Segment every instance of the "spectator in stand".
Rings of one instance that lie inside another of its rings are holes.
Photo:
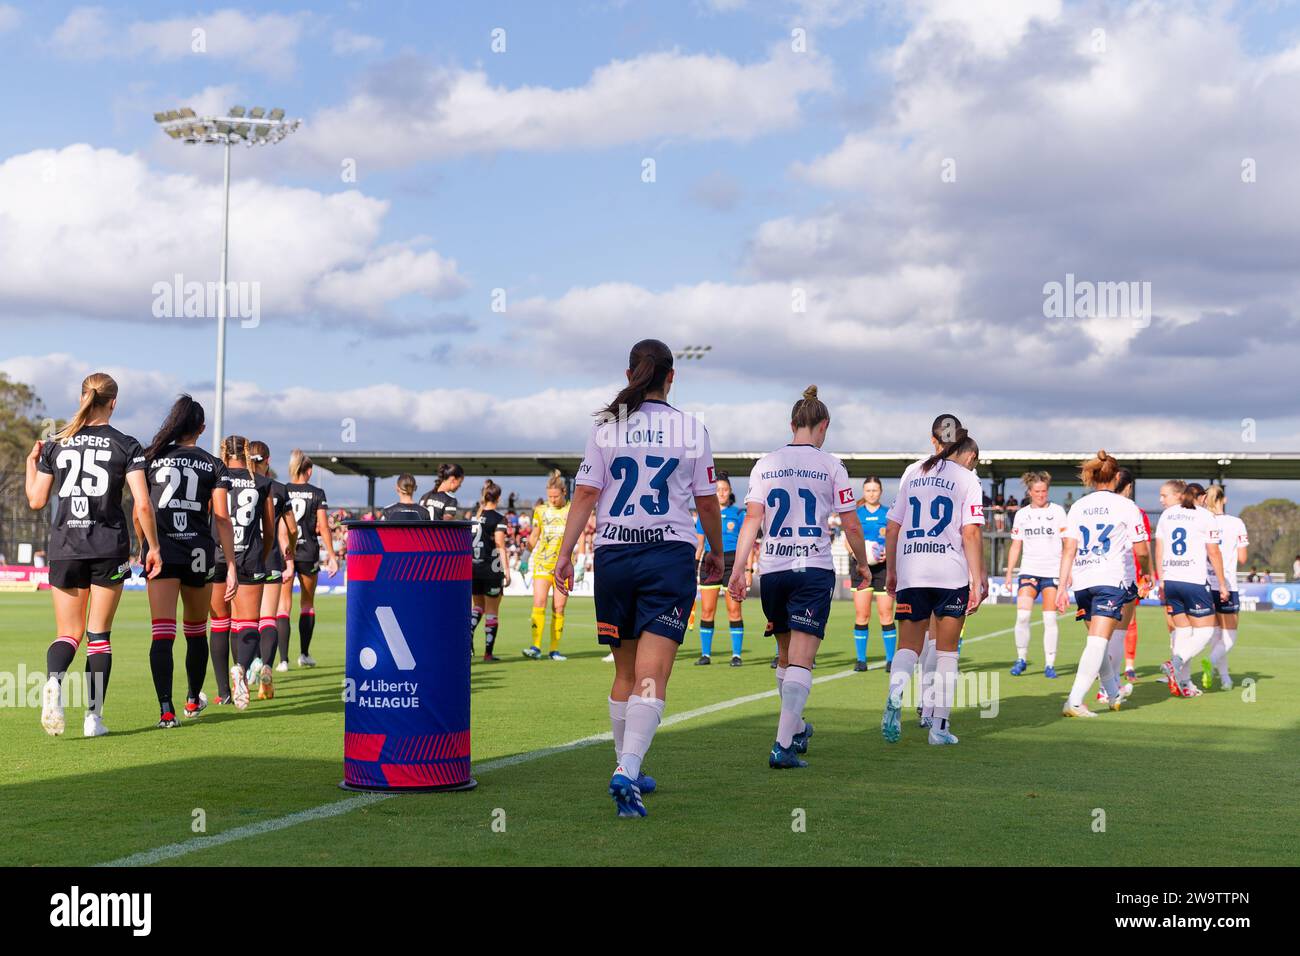
[[[1014,519],[1021,505],[1015,496],[1011,495],[1007,500],[1005,508],[1005,519],[1006,525],[1009,529],[1014,526]]]
[[[1295,558],[1293,565],[1293,581],[1300,581],[1300,553]]]
[[[998,533],[1006,530],[1005,517],[1005,500],[1003,495],[1000,493],[994,497],[992,511],[994,519],[995,529]]]

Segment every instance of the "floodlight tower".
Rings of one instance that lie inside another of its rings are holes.
[[[674,350],[674,358],[679,361],[700,361],[712,350],[712,345],[686,345]],[[680,391],[679,393],[679,404],[680,402]]]
[[[225,360],[225,340],[226,336],[230,162],[231,144],[243,142],[248,147],[278,143],[301,126],[301,119],[285,119],[284,109],[275,108],[268,112],[259,106],[246,111],[243,106],[233,106],[225,117],[200,117],[189,107],[154,114],[154,119],[172,139],[191,145],[200,144],[220,145],[224,147],[224,168],[222,244],[218,301],[218,318],[214,421],[212,437],[214,452],[219,455],[224,423]]]

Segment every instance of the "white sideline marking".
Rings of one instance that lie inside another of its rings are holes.
[[[368,793],[353,796],[279,817],[230,829],[218,834],[199,837],[141,852],[96,865],[102,867],[122,867],[147,866],[239,840],[288,828],[300,824],[337,816],[401,795],[389,793]],[[612,740],[612,733],[606,732],[574,740],[565,744],[500,758],[475,765],[471,772],[485,773]],[[715,703],[691,710],[672,714],[663,720],[661,726],[669,726],[778,695],[774,688],[769,690]],[[820,684],[850,676],[855,671],[848,669],[815,678],[812,683]],[[1014,632],[1014,627],[963,640],[965,645]],[[871,670],[883,667],[883,661],[868,665]]]

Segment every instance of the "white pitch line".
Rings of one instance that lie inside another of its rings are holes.
[[[401,795],[396,793],[364,793],[268,820],[233,828],[221,833],[170,844],[97,865],[103,867],[128,867],[152,865],[206,849],[284,829],[300,824],[333,817]],[[607,732],[582,738],[561,745],[495,759],[474,766],[472,772],[485,773],[612,740],[612,733]],[[660,726],[669,726],[757,701],[777,696],[777,689],[769,690],[719,702],[665,717]],[[849,669],[815,678],[812,683],[820,684],[850,676],[855,672]],[[1013,627],[964,640],[965,645],[1014,632]],[[882,661],[868,666],[873,670],[883,666]]]

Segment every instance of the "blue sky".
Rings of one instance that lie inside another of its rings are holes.
[[[1,370],[36,384],[53,412],[67,408],[84,373],[105,366],[122,381],[121,424],[145,437],[177,390],[211,398],[213,321],[151,316],[154,281],[216,278],[221,150],[173,144],[151,122],[155,109],[282,105],[304,128],[274,149],[233,152],[231,278],[260,286],[263,310],[256,328],[230,327],[228,425],[285,449],[339,446],[343,419],[356,421],[358,448],[485,449],[580,448],[589,412],[617,382],[628,344],[646,334],[715,350],[681,377],[681,399],[707,419],[718,447],[764,448],[783,440],[785,410],[808,382],[819,382],[838,417],[830,445],[841,451],[918,449],[936,411],[959,410],[985,448],[1287,451],[1300,439],[1290,386],[1300,346],[1293,306],[1300,242],[1296,219],[1300,16],[1293,2],[1087,4],[1044,0],[698,0],[627,2],[262,4],[254,8],[0,3],[0,101],[6,120],[0,168],[0,246],[11,266],[0,280]],[[1043,314],[1042,286],[1069,273],[1100,282],[1151,281],[1154,307],[1140,328],[1106,315],[1069,323]],[[939,164],[952,158],[957,179],[940,187]],[[1258,180],[1242,185],[1242,159],[1258,164]],[[361,486],[343,480],[335,497],[357,499]],[[1256,442],[1243,443],[1243,419],[1258,422]],[[506,312],[491,310],[495,288],[506,289]],[[810,301],[804,314],[789,306],[796,288]],[[494,28],[505,30],[505,53],[491,50]],[[356,160],[355,183],[339,176],[346,161]],[[644,160],[655,161],[655,182],[642,182]]]

